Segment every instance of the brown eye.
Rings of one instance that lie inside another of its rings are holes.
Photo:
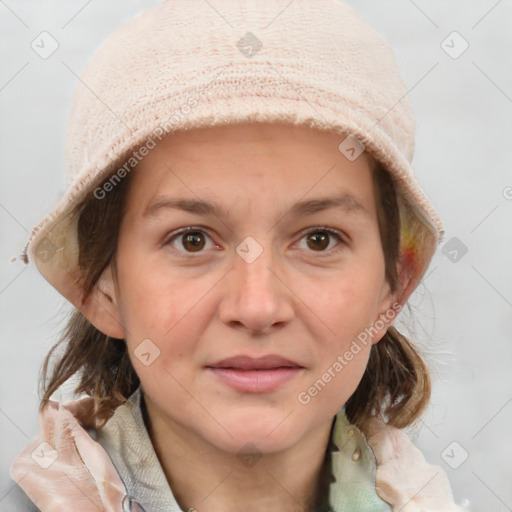
[[[204,248],[205,244],[204,235],[200,232],[190,232],[182,235],[182,241],[183,247],[191,252],[199,251]]]
[[[202,230],[194,227],[189,227],[175,232],[168,237],[164,245],[169,246],[174,252],[184,254],[201,253],[210,248],[215,246],[209,235]]]
[[[314,250],[320,250],[322,251],[329,246],[330,235],[324,231],[319,231],[311,233],[307,236],[307,240],[308,246]]]
[[[306,242],[306,248],[318,253],[325,253],[327,255],[335,253],[339,250],[341,250],[346,243],[343,236],[336,231],[328,228],[321,228],[317,227],[306,232],[302,239]]]

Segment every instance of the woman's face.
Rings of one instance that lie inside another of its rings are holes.
[[[149,412],[170,427],[193,434],[219,448],[234,453],[250,441],[263,453],[283,451],[330,421],[355,390],[365,370],[372,342],[377,342],[384,333],[377,320],[390,309],[392,301],[387,284],[370,168],[365,154],[350,162],[337,148],[344,137],[290,125],[247,124],[190,131],[163,139],[134,169],[118,243],[116,304],[131,359],[142,385]],[[255,359],[273,355],[287,360],[269,359],[266,370],[261,362],[234,361],[220,362],[238,356]]]

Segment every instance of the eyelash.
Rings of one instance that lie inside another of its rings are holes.
[[[339,252],[347,243],[344,236],[339,231],[323,226],[315,226],[301,233],[300,240],[313,233],[319,233],[317,232],[327,233],[329,236],[337,239],[339,243],[336,247],[339,248],[321,251],[309,251],[312,252],[317,252],[320,256],[325,255],[330,255]],[[188,255],[199,254],[205,251],[198,251],[197,253],[184,251],[179,251],[171,245],[174,240],[179,238],[179,237],[191,232],[199,232],[204,234],[211,239],[211,238],[202,227],[189,226],[172,233],[167,237],[164,243],[165,246],[170,245],[172,250],[181,253],[183,252]]]

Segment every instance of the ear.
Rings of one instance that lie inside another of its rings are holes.
[[[386,333],[387,330],[394,321],[396,317],[402,308],[402,304],[396,300],[395,294],[391,292],[390,284],[386,280],[383,286],[379,300],[378,307],[378,312],[373,324],[369,329],[372,335],[372,344],[378,343]]]
[[[125,331],[123,327],[119,310],[117,291],[117,287],[115,286],[113,273],[111,265],[108,265],[100,277],[80,310],[95,327],[106,335],[114,338],[125,339]]]

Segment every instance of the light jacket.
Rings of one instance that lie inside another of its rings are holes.
[[[177,503],[154,450],[144,422],[141,407],[141,388],[139,387],[124,404],[118,407],[103,428],[95,428],[93,410],[93,398],[87,397],[63,403],[52,401],[39,416],[40,436],[31,442],[18,456],[11,465],[10,474],[27,495],[25,508],[16,508],[21,512],[98,512],[184,512]],[[430,465],[404,432],[377,419],[372,419],[363,432],[349,422],[343,408],[336,414],[328,450],[332,477],[325,500],[333,512],[462,512],[470,510],[455,503],[446,474],[439,466]]]

